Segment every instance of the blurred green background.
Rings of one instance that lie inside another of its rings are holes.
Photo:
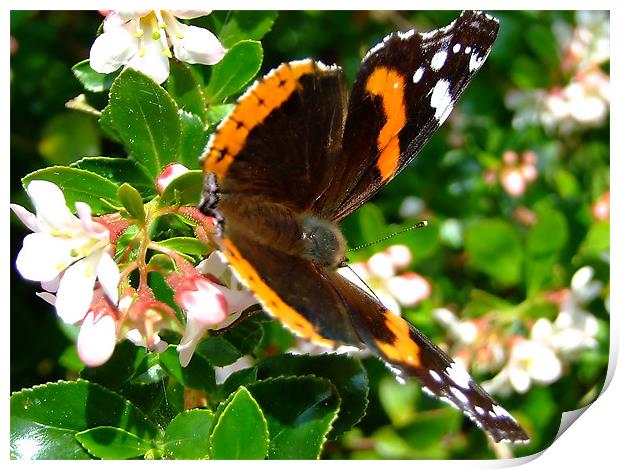
[[[515,455],[528,454],[546,447],[555,436],[562,411],[580,407],[596,398],[606,374],[609,332],[609,17],[606,13],[566,12],[493,12],[501,21],[500,34],[491,54],[446,123],[423,150],[418,158],[372,201],[343,223],[350,247],[366,243],[427,218],[430,226],[353,253],[352,260],[361,262],[392,244],[407,244],[414,254],[411,269],[431,284],[430,292],[412,305],[403,307],[403,315],[468,365],[480,381],[489,380],[503,403],[533,435],[532,444]],[[95,119],[64,107],[66,102],[84,91],[69,68],[86,57],[103,17],[96,12],[13,12],[11,18],[11,202],[29,206],[19,178],[40,167],[68,163],[87,155],[123,156],[123,149],[102,135]],[[366,418],[343,439],[325,447],[324,458],[486,458],[511,455],[508,448],[488,446],[482,433],[460,434],[462,415],[423,395],[415,383],[400,387],[379,362],[371,358],[363,360],[371,378],[371,400]],[[351,82],[365,52],[392,30],[429,30],[449,23],[459,12],[329,12],[282,12],[264,41],[263,73],[284,61],[308,57],[341,64]],[[11,390],[71,377],[72,341],[47,304],[35,296],[39,286],[24,281],[11,269]],[[15,256],[27,231],[14,216],[11,220],[11,258]],[[100,110],[106,102],[106,95],[88,94],[88,102]],[[544,366],[562,365],[559,375],[548,373]],[[538,359],[541,371],[531,369]]]

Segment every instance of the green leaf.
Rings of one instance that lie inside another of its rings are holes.
[[[148,451],[154,447],[151,441],[145,440],[133,434],[122,429],[111,426],[101,426],[76,433],[76,438],[86,449],[92,455],[98,458],[113,460],[128,459],[142,456]]]
[[[116,345],[113,355],[105,364],[95,368],[87,367],[81,371],[80,377],[84,379],[101,385],[116,391],[124,384],[131,380],[139,366],[145,359],[147,355],[145,348],[137,346],[130,341],[126,340]]]
[[[206,96],[209,103],[218,103],[242,89],[258,72],[262,64],[263,52],[260,42],[256,41],[245,40],[239,42],[230,48],[222,60],[211,68],[211,75],[205,91]]]
[[[90,61],[86,59],[74,65],[71,69],[74,75],[80,82],[86,90],[93,92],[101,92],[110,88],[117,74],[113,73],[109,74],[104,74],[94,71],[90,65]]]
[[[207,114],[207,122],[211,125],[216,125],[234,109],[235,105],[233,104],[223,104],[219,105],[213,105],[208,107]]]
[[[412,421],[416,415],[417,409],[416,403],[420,395],[420,387],[412,381],[408,381],[403,384],[399,383],[394,377],[388,377],[381,378],[378,391],[379,399],[384,410],[394,425],[401,426]]]
[[[93,157],[87,157],[71,164],[71,167],[89,171],[97,174],[111,181],[119,186],[124,183],[129,183],[147,198],[151,198],[157,194],[152,180],[142,165],[132,160],[125,158]]]
[[[100,426],[113,426],[129,432],[145,440],[153,439],[159,435],[157,428],[151,423],[137,407],[117,394],[98,385],[79,379],[74,382],[57,382],[26,389],[13,394],[10,401],[10,444],[12,454],[18,459],[88,459],[89,455],[75,438],[75,433]]]
[[[244,386],[257,380],[257,371],[256,367],[249,367],[251,368],[242,369],[234,372],[226,379],[224,383],[220,385],[220,391],[219,393],[221,397],[225,398],[235,391],[241,386],[244,385]]]
[[[110,208],[110,204],[119,205],[116,192],[118,188],[116,184],[109,180],[89,171],[67,167],[54,166],[41,169],[27,175],[22,179],[22,183],[25,189],[29,182],[35,180],[41,180],[50,181],[60,187],[70,208],[74,207],[75,202],[79,201],[87,203],[91,208],[94,214],[107,213],[111,212]]]
[[[364,416],[368,401],[368,378],[366,372],[359,359],[341,354],[325,354],[318,356],[286,354],[267,358],[257,365],[258,373],[256,378],[261,379],[277,376],[296,376],[310,374],[327,379],[334,385],[342,402],[340,411],[329,437],[334,438],[353,427]]]
[[[197,116],[204,122],[206,118],[206,104],[204,94],[201,87],[191,69],[185,64],[177,60],[170,60],[170,73],[166,83],[167,90],[174,99],[181,110]]]
[[[179,162],[191,169],[197,169],[201,167],[199,159],[203,154],[209,135],[206,131],[205,125],[201,119],[196,115],[181,110],[179,111],[182,128],[182,139],[180,153]]]
[[[174,250],[183,253],[196,256],[207,255],[212,249],[196,238],[188,237],[174,237],[161,241],[157,241],[157,244]]]
[[[123,183],[119,188],[117,192],[117,197],[129,214],[141,223],[145,222],[146,215],[141,195],[134,187],[127,183]]]
[[[85,156],[100,154],[100,136],[94,117],[70,111],[55,115],[46,123],[41,133],[41,138],[38,143],[38,149],[42,156],[51,164],[65,165]]]
[[[159,202],[160,207],[170,206],[175,204],[184,205],[196,205],[199,203],[204,183],[204,178],[201,170],[192,170],[179,176],[170,182],[161,195]]]
[[[193,409],[178,414],[169,424],[164,434],[163,445],[164,450],[173,458],[178,460],[183,459],[191,460],[208,458],[209,452],[209,438],[213,423],[214,417],[212,412],[207,409]]]
[[[537,223],[529,230],[526,241],[526,279],[528,296],[535,294],[541,290],[550,287],[554,266],[558,261],[561,252],[568,240],[568,225],[566,219],[562,213],[550,208],[537,211]]]
[[[253,354],[261,341],[264,332],[263,327],[263,321],[256,317],[251,318],[247,318],[225,333],[222,336],[229,342],[243,355]]]
[[[336,390],[328,380],[309,376],[302,377],[279,377],[249,384],[247,388],[258,403],[268,423],[270,442],[268,454],[269,459],[318,459],[324,443],[339,410],[340,400]]]
[[[276,11],[233,11],[228,14],[224,24],[218,34],[220,42],[228,48],[245,39],[259,40],[270,31],[277,15]]]
[[[211,435],[211,458],[216,459],[247,459],[265,459],[269,445],[269,434],[265,417],[256,401],[245,387],[241,387],[228,402],[220,415]]]
[[[452,408],[446,407],[444,408],[418,413],[414,420],[398,431],[400,435],[404,437],[411,447],[419,451],[426,451],[436,447],[442,447],[444,442],[451,435],[460,431],[462,420],[462,413]]]
[[[197,350],[203,356],[212,364],[216,366],[221,367],[231,364],[242,356],[241,352],[234,346],[220,335],[211,335],[205,339],[198,345]]]
[[[114,123],[112,117],[110,109],[111,109],[109,104],[102,110],[98,121],[101,129],[106,136],[113,141],[121,143],[122,140]]]
[[[499,219],[488,219],[475,222],[466,230],[465,239],[465,247],[471,266],[493,278],[503,285],[514,285],[521,279],[523,263],[523,250],[520,238],[513,226],[507,222]]]
[[[153,179],[157,177],[165,165],[177,160],[180,146],[181,124],[177,105],[167,92],[146,75],[127,67],[114,82],[111,89],[109,105],[113,123],[124,145],[129,151],[131,158],[142,164]]]
[[[597,221],[589,228],[588,232],[579,249],[579,254],[584,257],[599,260],[609,257],[610,245],[610,221]]]
[[[216,390],[215,379],[215,373],[211,364],[203,357],[199,354],[194,354],[190,362],[186,367],[182,367],[179,362],[179,356],[176,350],[172,348],[168,348],[167,350],[159,354],[159,363],[164,369],[169,374],[186,387],[209,392]]]

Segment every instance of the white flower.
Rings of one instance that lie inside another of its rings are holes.
[[[482,385],[490,393],[496,393],[502,395],[508,395],[513,389],[519,393],[524,393],[528,391],[533,383],[547,385],[556,381],[561,377],[562,365],[555,352],[546,342],[521,338],[513,345],[507,365],[493,378]]]
[[[394,245],[381,252],[372,255],[366,263],[353,263],[347,267],[339,269],[340,274],[373,296],[377,297],[385,307],[397,315],[401,314],[401,306],[412,307],[429,297],[431,293],[431,285],[424,277],[414,272],[406,272],[397,276],[396,271],[406,267],[412,262],[412,255],[409,249],[403,245]]]
[[[164,190],[173,180],[182,175],[190,171],[188,168],[181,164],[177,163],[171,163],[166,165],[157,178],[155,183],[158,193],[162,194]]]
[[[53,182],[34,180],[27,186],[27,192],[35,207],[36,215],[13,203],[11,207],[24,224],[35,232],[26,236],[16,261],[16,266],[21,275],[27,279],[41,282],[46,290],[53,292],[57,291],[55,303],[57,313],[65,322],[73,324],[82,320],[91,305],[96,279],[112,304],[118,303],[118,284],[120,276],[118,267],[106,250],[109,245],[109,230],[101,224],[92,219],[90,207],[83,202],[75,202],[78,217],[73,215],[67,206],[62,192]]]
[[[192,64],[214,65],[222,59],[226,51],[215,35],[206,29],[183,24],[176,18],[187,19],[208,15],[211,11],[144,10],[146,11],[114,11],[107,15],[104,21],[104,31],[93,43],[90,53],[90,65],[96,71],[102,73],[110,73],[123,66],[129,67],[142,72],[149,76],[158,83],[165,81],[169,74],[169,60],[172,56],[171,45],[177,59]]]

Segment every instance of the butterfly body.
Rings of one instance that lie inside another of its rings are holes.
[[[310,59],[282,64],[248,89],[211,137],[204,156],[205,192],[201,210],[216,217],[220,231],[217,243],[237,275],[255,294],[265,310],[302,338],[327,346],[349,345],[368,348],[402,377],[416,377],[429,392],[461,409],[496,440],[526,440],[527,436],[514,419],[442,351],[405,320],[388,310],[373,296],[337,273],[345,258],[346,244],[337,224],[395,177],[414,157],[448,115],[457,100],[489,52],[498,30],[497,20],[483,13],[465,12],[450,25],[430,33],[393,33],[367,53],[349,95],[342,70]]]

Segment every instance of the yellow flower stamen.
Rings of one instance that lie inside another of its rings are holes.
[[[168,47],[164,47],[163,49],[162,47],[162,54],[167,57],[170,58],[172,58],[172,54],[169,48]]]

